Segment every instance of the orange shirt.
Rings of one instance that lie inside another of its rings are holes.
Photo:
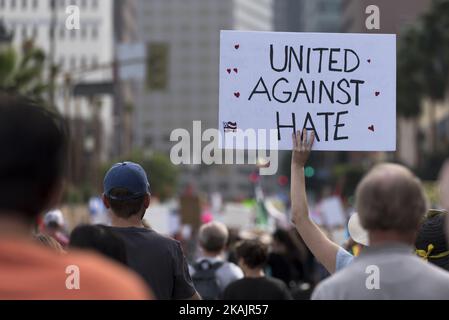
[[[0,299],[16,300],[20,299],[29,300],[134,300],[151,299],[151,294],[149,290],[140,278],[132,272],[121,266],[91,253],[71,253],[62,255],[33,242],[25,240],[11,239],[0,239]]]

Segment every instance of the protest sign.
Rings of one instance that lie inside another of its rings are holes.
[[[261,149],[260,145],[270,143],[269,130],[274,134],[277,141],[275,148],[271,143],[267,149],[292,150],[292,131],[305,129],[315,132],[316,140],[314,150],[366,151],[392,151],[396,149],[396,36],[383,34],[296,33],[221,31],[220,66],[219,128],[222,135],[220,146],[225,148],[248,149]],[[248,144],[247,140],[236,138],[238,132],[252,129],[256,131],[258,148]],[[258,134],[265,129],[266,136]]]
[[[327,228],[333,228],[346,225],[346,215],[343,206],[342,202],[339,197],[335,196],[331,196],[320,201],[318,205],[318,209],[323,223]]]

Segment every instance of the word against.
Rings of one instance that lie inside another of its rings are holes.
[[[80,30],[80,8],[75,5],[71,5],[66,7],[66,14],[68,15],[65,22],[65,25],[68,30]]]
[[[172,131],[170,138],[170,142],[177,142],[171,149],[170,156],[171,162],[176,165],[198,165],[203,164],[207,165],[220,164],[250,164],[257,165],[262,159],[265,164],[260,169],[260,175],[275,175],[278,169],[277,134],[276,130],[267,131],[262,129],[257,131],[250,129],[244,131],[227,124],[228,130],[233,131],[225,137],[225,150],[219,146],[223,139],[223,134],[217,129],[208,129],[203,132],[202,129],[201,121],[193,121],[193,136],[188,130],[179,128]],[[239,149],[234,147],[238,145],[242,145],[247,147]],[[274,150],[268,154],[267,150]]]
[[[69,290],[80,290],[80,271],[78,266],[74,265],[70,265],[66,267],[65,273],[68,275],[65,282],[66,288]]]
[[[369,15],[366,19],[365,24],[366,28],[369,30],[374,30],[372,29],[379,30],[380,28],[380,10],[378,6],[374,5],[370,5],[366,7],[365,13]]]
[[[368,290],[379,290],[380,288],[380,270],[378,266],[374,265],[370,265],[366,267],[365,272],[368,276],[365,281],[365,285]]]
[[[280,150],[291,150],[291,137],[293,132],[306,130],[315,134],[316,140],[313,150],[352,151],[392,151],[396,149],[396,35],[363,34],[311,33],[261,32],[221,31],[220,58],[220,78],[219,127],[225,138],[237,129],[276,130]],[[245,145],[237,145],[236,149],[245,149]]]

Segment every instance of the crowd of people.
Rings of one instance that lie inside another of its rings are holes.
[[[360,182],[356,191],[356,213],[351,219],[352,241],[358,244],[360,252],[344,248],[333,242],[309,216],[304,169],[314,143],[314,135],[305,131],[294,134],[291,171],[292,228],[279,229],[269,236],[256,234],[236,240],[224,224],[214,221],[202,225],[197,236],[200,254],[191,262],[186,258],[182,243],[160,234],[144,223],[143,218],[151,203],[151,189],[147,174],[138,163],[126,162],[118,163],[109,170],[104,178],[103,202],[110,214],[111,225],[79,225],[69,234],[65,233],[62,212],[53,209],[59,204],[63,191],[68,149],[66,129],[62,118],[22,97],[6,95],[0,97],[0,144],[3,151],[0,160],[0,299],[65,299],[256,300],[329,299],[449,299],[449,253],[446,229],[447,211],[430,209],[420,181],[410,170],[397,164],[381,164],[370,170]],[[325,267],[327,279],[317,278],[313,265],[315,260]],[[80,285],[67,286],[67,278],[75,265]],[[378,271],[372,285],[366,285],[372,268]],[[443,181],[441,192],[448,192]],[[42,212],[48,212],[41,221]]]

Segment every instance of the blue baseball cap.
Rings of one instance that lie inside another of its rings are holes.
[[[138,164],[131,162],[124,162],[113,165],[106,175],[104,181],[104,192],[106,196],[114,200],[129,200],[141,197],[150,192],[150,185],[146,174],[143,168]],[[117,188],[126,189],[132,194],[126,197],[115,197],[110,194],[112,190]]]

